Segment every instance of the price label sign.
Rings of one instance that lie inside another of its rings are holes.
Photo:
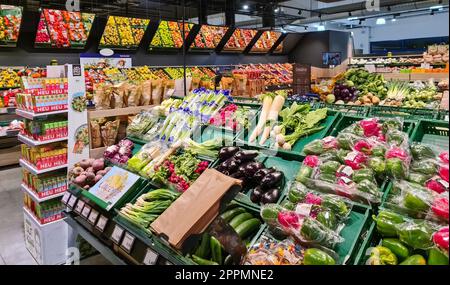
[[[81,213],[81,216],[87,219],[88,219],[89,215],[91,211],[91,207],[89,205],[85,205]]]
[[[149,248],[148,247],[146,254],[142,263],[145,265],[155,265],[157,261],[158,257],[158,254],[154,252],[154,251]]]
[[[122,241],[121,246],[126,252],[130,253],[133,246],[134,245],[135,237],[131,234],[127,232],[126,232],[124,236]]]
[[[82,200],[78,200],[78,202],[74,210],[76,213],[81,214],[84,206],[85,204],[86,203]]]
[[[93,209],[92,209],[88,218],[88,222],[93,225],[95,225],[96,222],[99,215],[99,212]]]
[[[120,226],[116,225],[114,229],[112,234],[111,235],[111,240],[115,243],[119,245],[124,232],[124,231]]]
[[[68,202],[71,196],[71,193],[70,192],[66,192],[62,198],[62,203],[66,205]]]
[[[97,222],[96,227],[99,231],[103,232],[105,228],[108,221],[108,220],[105,216],[101,215]]]
[[[68,207],[72,208],[74,207],[77,200],[77,197],[75,196],[71,196],[67,204]]]

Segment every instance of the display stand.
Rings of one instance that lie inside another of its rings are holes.
[[[24,194],[24,221],[25,243],[28,250],[39,265],[55,265],[64,264],[66,260],[67,240],[67,225],[63,222],[62,215],[62,210],[63,206],[60,201],[61,197],[67,189],[67,182],[61,177],[65,177],[67,172],[67,164],[63,162],[57,165],[50,167],[38,167],[24,157],[19,161],[24,170],[24,176],[21,188]],[[67,114],[67,110],[59,110],[55,112],[34,113],[30,108],[26,109],[24,105],[20,105],[16,111],[17,115],[26,119],[35,121],[36,120],[48,119],[55,115]],[[24,133],[18,135],[19,141],[30,148],[42,147],[57,142],[67,141],[67,137],[49,140],[37,140]],[[46,189],[33,189],[35,185],[29,185],[33,179],[27,179],[33,176],[36,180],[47,179],[52,179],[59,182],[54,182],[53,187]],[[27,96],[35,96],[33,91],[29,90],[25,90]],[[41,90],[46,89],[45,84],[43,81]],[[56,180],[56,176],[61,180]]]

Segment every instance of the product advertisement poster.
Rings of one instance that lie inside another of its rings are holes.
[[[69,123],[68,130],[68,164],[73,165],[83,159],[89,158],[89,135],[87,117],[87,113],[85,91],[85,77],[80,65],[67,65],[68,87],[68,119]]]
[[[99,54],[86,54],[80,54],[80,63],[83,69],[96,68],[132,68],[132,58],[128,55],[114,55],[107,57],[105,57]]]

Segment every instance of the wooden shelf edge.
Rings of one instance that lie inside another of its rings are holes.
[[[88,118],[91,119],[101,118],[105,117],[124,116],[122,115],[136,114],[142,111],[143,110],[147,110],[156,105],[148,105],[146,106],[142,106],[130,107],[114,109],[98,110],[89,110],[88,113]]]

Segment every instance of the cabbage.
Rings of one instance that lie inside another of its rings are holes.
[[[117,145],[113,145],[108,147],[107,147],[104,153],[104,157],[110,159],[112,159],[115,155],[116,154],[119,152],[119,146]]]

